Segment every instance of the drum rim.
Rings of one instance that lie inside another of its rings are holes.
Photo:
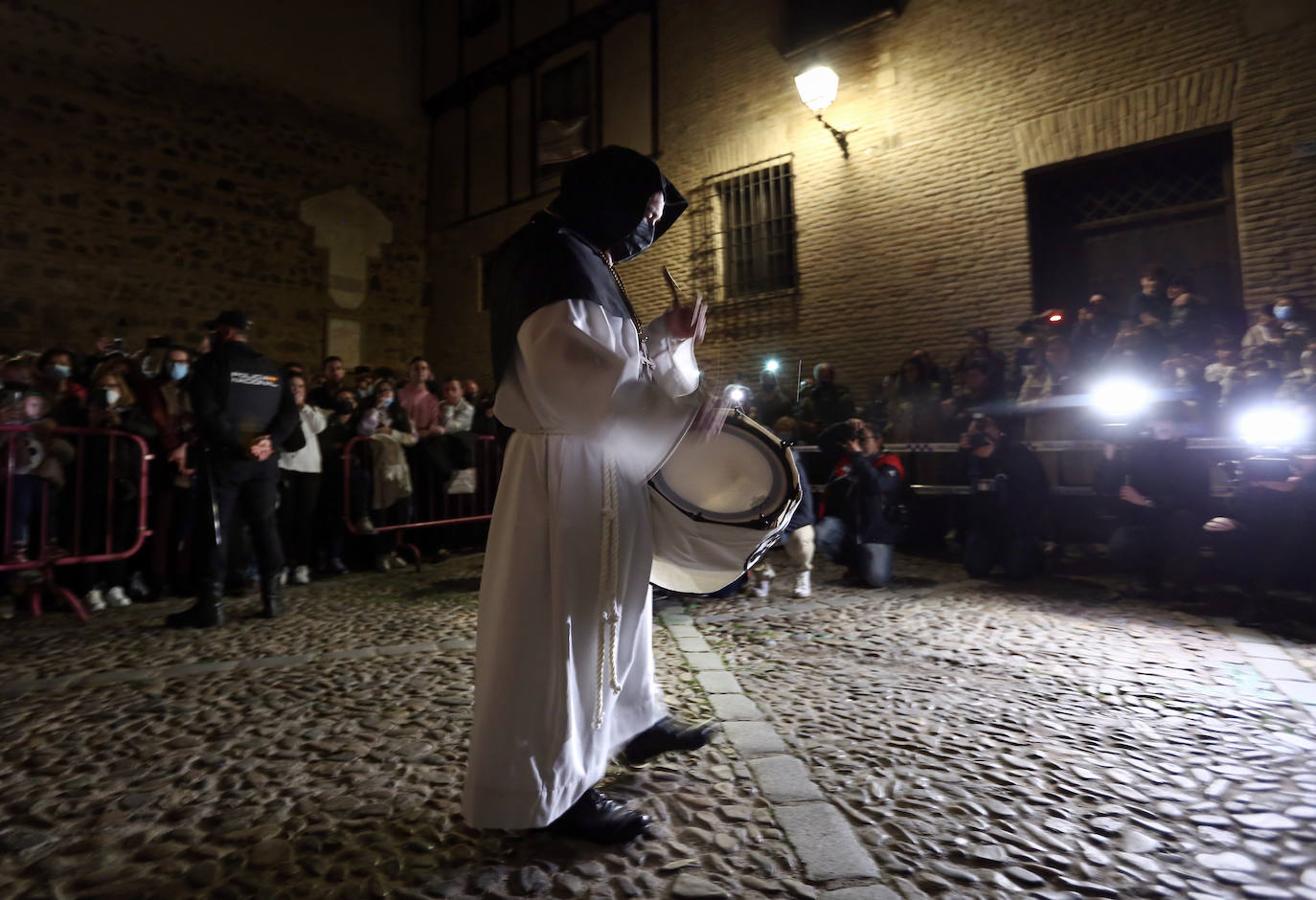
[[[790,469],[794,473],[793,480],[788,475],[785,496],[770,514],[763,514],[753,521],[736,522],[715,520],[698,513],[693,514],[677,504],[661,490],[655,481],[661,469],[655,472],[648,482],[650,489],[660,498],[679,512],[699,522],[737,528],[760,530],[779,518],[783,510],[791,505],[792,500],[803,500],[802,482],[789,445],[779,439],[760,423],[752,419],[740,409],[733,409],[730,417],[743,425],[752,436],[775,453],[783,453],[790,462]]]

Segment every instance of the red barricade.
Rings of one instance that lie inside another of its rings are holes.
[[[75,594],[54,581],[55,568],[118,561],[138,553],[149,534],[147,523],[149,466],[152,456],[145,441],[136,435],[104,429],[0,425],[0,441],[3,445],[3,529],[3,555],[0,559],[0,573],[36,572],[41,575],[26,588],[32,615],[41,616],[44,591],[66,601],[79,618],[86,622],[88,616]],[[133,523],[127,529],[117,506],[116,483],[126,480],[135,488]],[[94,521],[104,534],[86,535],[84,527],[87,521]],[[57,508],[67,517],[57,529],[51,529]]]
[[[388,533],[396,534],[399,547],[406,548],[418,559],[419,551],[404,541],[403,533],[410,530],[487,521],[491,519],[502,465],[502,450],[494,436],[474,436],[474,465],[455,474],[445,486],[424,485],[414,470],[412,504],[416,520],[399,524],[374,523],[372,530],[368,532],[358,527],[358,520],[366,514],[369,503],[362,505],[354,490],[353,477],[355,467],[372,465],[369,455],[357,452],[357,448],[370,449],[371,438],[362,436],[353,437],[345,446],[342,454],[343,514],[346,530],[353,535]]]

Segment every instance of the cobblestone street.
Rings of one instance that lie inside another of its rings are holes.
[[[87,628],[60,614],[0,625],[0,716],[6,740],[0,777],[0,897],[834,897],[1316,897],[1316,653],[1311,646],[1122,598],[1099,582],[1048,578],[1025,586],[965,581],[959,568],[913,557],[897,560],[898,583],[882,592],[839,588],[836,570],[817,572],[814,598],[792,601],[783,576],[769,598],[659,604],[656,638],[660,676],[678,716],[723,718],[727,733],[707,752],[612,776],[611,790],[653,812],[663,823],[657,839],[607,851],[537,835],[480,834],[464,827],[457,811],[471,693],[479,557],[469,556],[397,575],[355,575],[291,591],[289,614],[272,622],[254,618],[258,600],[232,602],[236,621],[213,633],[169,633],[158,626],[174,603],[100,613]]]

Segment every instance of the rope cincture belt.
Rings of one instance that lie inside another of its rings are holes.
[[[602,610],[599,626],[595,703],[592,723],[595,730],[602,728],[604,714],[605,684],[616,696],[622,689],[618,677],[618,647],[621,612],[617,597],[619,539],[617,469],[611,457],[605,455],[603,466],[599,599]]]

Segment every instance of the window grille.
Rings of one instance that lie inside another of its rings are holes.
[[[722,280],[726,297],[732,299],[767,293],[794,291],[797,282],[792,163],[787,161],[761,167],[716,180],[713,185],[721,213]]]
[[[1167,148],[1159,152],[1141,154],[1134,158],[1092,167],[1087,178],[1073,180],[1051,201],[1066,209],[1066,217],[1081,227],[1096,227],[1108,222],[1156,214],[1228,200],[1230,191],[1226,176],[1226,167],[1218,153],[1209,153],[1194,144],[1184,148]]]

